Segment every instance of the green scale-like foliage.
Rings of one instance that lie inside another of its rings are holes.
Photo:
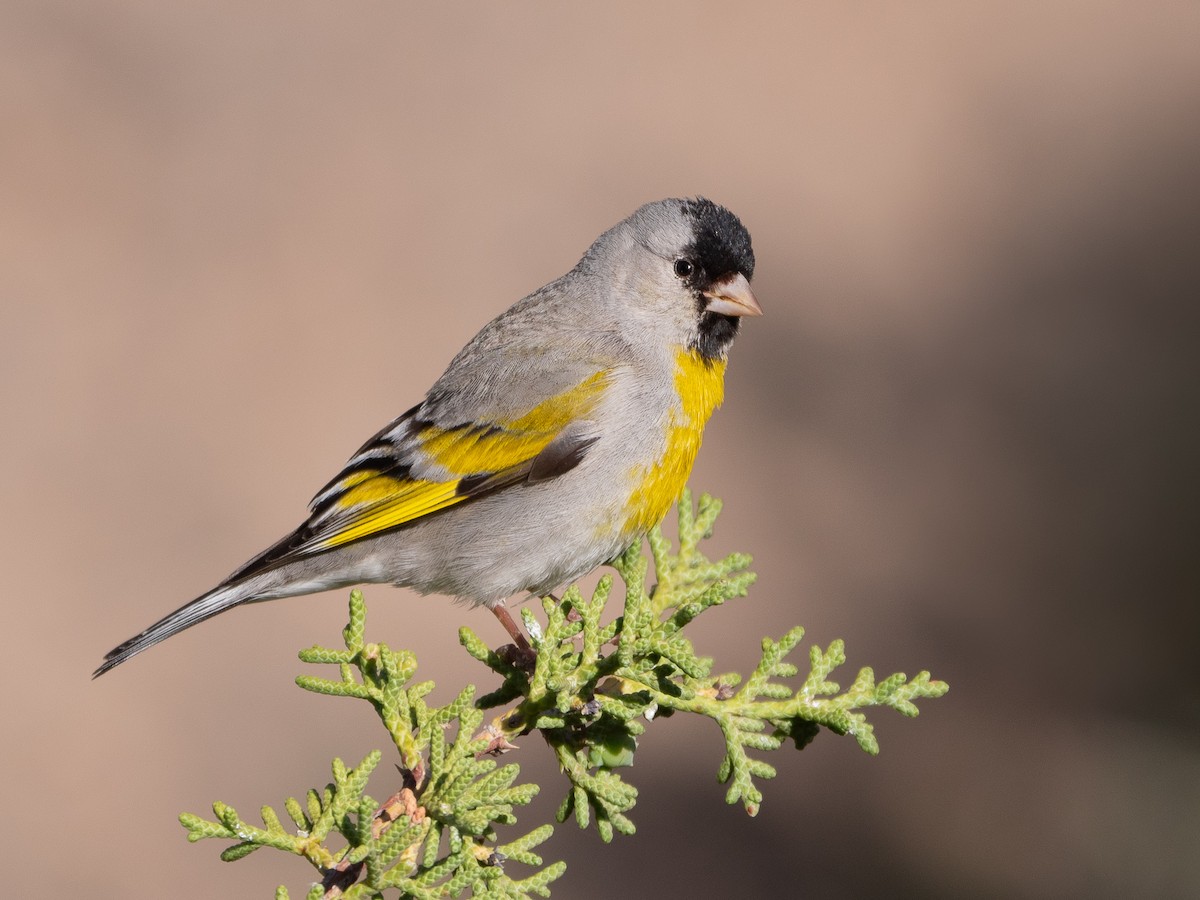
[[[647,588],[648,561],[635,546],[612,563],[625,587],[621,613],[608,615],[614,579],[605,575],[589,599],[574,585],[560,599],[543,597],[544,625],[526,607],[521,613],[535,652],[530,661],[519,653],[493,651],[466,626],[459,631],[464,648],[502,679],[495,690],[475,702],[471,685],[443,708],[425,704],[431,682],[410,683],[417,666],[412,653],[365,642],[365,606],[360,591],[352,591],[344,651],[314,647],[299,654],[304,662],[339,666],[339,680],[300,676],[296,683],[313,692],[368,700],[386,727],[399,757],[404,787],[382,806],[365,793],[367,779],[382,757],[375,751],[352,771],[335,759],[332,784],[284,805],[296,831],[287,831],[272,808],[262,808],[263,829],[245,823],[228,805],[214,804],[215,822],[182,815],[190,840],[218,837],[235,841],[221,856],[232,861],[266,845],[305,857],[322,875],[307,897],[384,897],[387,890],[412,898],[549,896],[549,884],[566,869],[561,861],[545,867],[532,849],[550,837],[550,824],[501,845],[495,827],[515,824],[514,808],[528,804],[540,788],[517,784],[517,765],[498,766],[493,756],[516,748],[507,739],[537,731],[551,747],[569,783],[557,820],[572,816],[583,829],[594,820],[601,839],[635,832],[629,814],[638,794],[615,770],[632,765],[638,740],[656,717],[689,712],[713,719],[725,744],[717,778],[729,785],[725,797],[754,816],[764,798],[757,783],[775,777],[775,768],[755,755],[778,749],[788,740],[803,749],[822,728],[854,736],[861,749],[875,755],[879,746],[863,709],[885,705],[907,716],[917,715],[916,699],[942,696],[949,687],[921,671],[912,681],[900,673],[876,683],[872,669],[862,668],[846,692],[828,677],[846,660],[841,640],[809,650],[809,674],[797,685],[798,667],[787,659],[805,633],[794,627],[779,640],[763,639],[761,660],[747,679],[733,673],[712,676],[713,660],[699,656],[682,630],[703,611],[744,596],[756,578],[745,553],[710,562],[697,547],[710,534],[722,504],[704,494],[696,508],[686,490],[678,506],[679,549],[675,552],[658,527],[648,537],[657,583]],[[535,868],[533,874],[517,882],[504,869],[509,861]],[[510,707],[483,729],[483,708]],[[346,846],[331,850],[327,840],[335,832]]]
[[[229,862],[267,845],[306,858],[323,876],[308,897],[377,898],[392,890],[423,900],[459,895],[469,888],[473,897],[512,898],[549,895],[548,884],[564,872],[563,862],[552,864],[519,881],[509,877],[502,864],[511,861],[539,868],[543,860],[531,850],[548,839],[553,829],[546,824],[511,842],[498,844],[495,826],[515,823],[514,807],[527,805],[540,789],[534,784],[515,785],[519,767],[482,757],[489,744],[488,737],[475,737],[484,716],[473,704],[474,688],[469,686],[445,707],[430,707],[424,700],[434,686],[429,682],[408,684],[417,669],[413,654],[364,641],[365,604],[360,591],[353,591],[350,602],[350,621],[344,633],[346,650],[314,648],[300,652],[304,662],[339,665],[340,681],[300,675],[297,684],[316,693],[369,700],[392,737],[413,809],[404,809],[402,799],[392,798],[401,808],[398,816],[365,793],[367,781],[383,755],[375,750],[352,771],[339,759],[333,761],[333,781],[321,791],[309,790],[304,803],[289,797],[284,807],[296,830],[286,831],[276,811],[267,805],[260,811],[265,829],[247,824],[229,805],[214,803],[215,822],[187,814],[180,817],[192,841],[215,836],[238,841],[220,855]],[[336,832],[346,845],[334,851],[327,841]],[[287,890],[280,886],[275,897],[288,897]]]
[[[796,689],[782,682],[799,673],[787,657],[804,636],[803,628],[793,628],[779,640],[763,639],[761,661],[745,681],[735,673],[711,676],[712,660],[698,655],[682,629],[705,610],[744,596],[755,579],[749,555],[736,553],[714,563],[697,548],[710,534],[722,504],[703,494],[696,509],[687,491],[678,505],[679,550],[675,552],[658,527],[648,537],[657,583],[646,588],[647,560],[635,546],[613,563],[626,588],[623,613],[606,622],[605,612],[612,592],[612,577],[603,577],[589,601],[573,586],[560,601],[543,598],[546,627],[532,629],[538,659],[531,674],[491,652],[467,627],[459,632],[465,648],[504,678],[501,688],[479,700],[479,706],[495,706],[521,699],[499,724],[510,734],[538,729],[555,751],[572,787],[559,810],[560,822],[573,812],[583,828],[594,810],[600,836],[609,841],[614,831],[633,833],[633,824],[627,815],[638,795],[611,770],[631,763],[637,740],[652,717],[686,711],[714,719],[724,739],[725,751],[717,776],[729,785],[727,802],[739,802],[753,816],[763,797],[754,780],[773,778],[776,769],[748,752],[777,750],[789,738],[802,749],[823,726],[839,734],[852,734],[867,753],[878,753],[878,745],[863,708],[884,704],[910,717],[917,714],[915,699],[941,696],[949,687],[923,671],[910,681],[901,673],[876,684],[871,668],[863,668],[845,693],[828,677],[845,659],[842,641],[834,641],[826,651],[811,648],[809,676]]]

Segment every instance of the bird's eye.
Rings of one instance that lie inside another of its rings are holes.
[[[689,260],[681,258],[675,261],[673,268],[676,275],[681,278],[685,278],[691,275],[694,270],[694,266]]]

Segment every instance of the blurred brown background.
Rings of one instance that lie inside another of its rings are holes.
[[[692,484],[727,501],[711,551],[751,550],[762,578],[750,598],[707,616],[694,638],[725,669],[752,665],[759,638],[804,623],[811,643],[845,637],[851,663],[887,672],[928,668],[953,686],[914,721],[878,712],[879,758],[826,733],[802,754],[782,752],[757,820],[723,804],[717,731],[676,719],[653,726],[638,755],[638,836],[610,845],[561,825],[545,856],[570,862],[554,896],[1195,896],[1200,890],[1200,699],[1190,662],[1197,633],[1197,303],[1200,293],[1200,7],[1194,3],[638,4],[290,4],[278,6],[8,0],[0,8],[0,392],[4,568],[5,888],[12,896],[267,897],[281,880],[297,894],[312,878],[303,862],[264,852],[227,867],[215,842],[190,848],[174,818],[222,798],[245,813],[326,779],[332,755],[355,761],[384,738],[369,709],[297,691],[297,648],[338,640],[345,592],[241,609],[176,638],[94,684],[87,679],[105,650],[206,588],[301,519],[305,502],[369,433],[417,400],[453,354],[491,315],[571,266],[596,235],[648,199],[703,193],[735,209],[754,235],[764,319],[749,322],[733,351],[725,407],[711,423]],[[456,645],[461,622],[499,642],[491,617],[384,587],[368,589],[371,633],[416,649],[441,698],[483,673]],[[521,824],[548,818],[564,788],[543,746],[529,738],[511,758],[546,789]]]

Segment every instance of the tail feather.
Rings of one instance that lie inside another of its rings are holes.
[[[222,585],[199,597],[161,619],[139,634],[116,647],[106,654],[103,662],[94,672],[92,677],[96,678],[152,646],[194,625],[240,604],[258,599],[244,582],[240,584]]]

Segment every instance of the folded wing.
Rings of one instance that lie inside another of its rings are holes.
[[[425,417],[424,405],[414,407],[373,437],[348,462],[340,474],[316,495],[310,505],[311,515],[301,527],[233,573],[227,581],[235,581],[298,558],[322,552],[401,528],[429,515],[522,481],[540,481],[558,477],[578,465],[597,438],[591,417],[609,383],[611,371],[603,370],[544,400],[515,419],[486,422],[439,423]]]

